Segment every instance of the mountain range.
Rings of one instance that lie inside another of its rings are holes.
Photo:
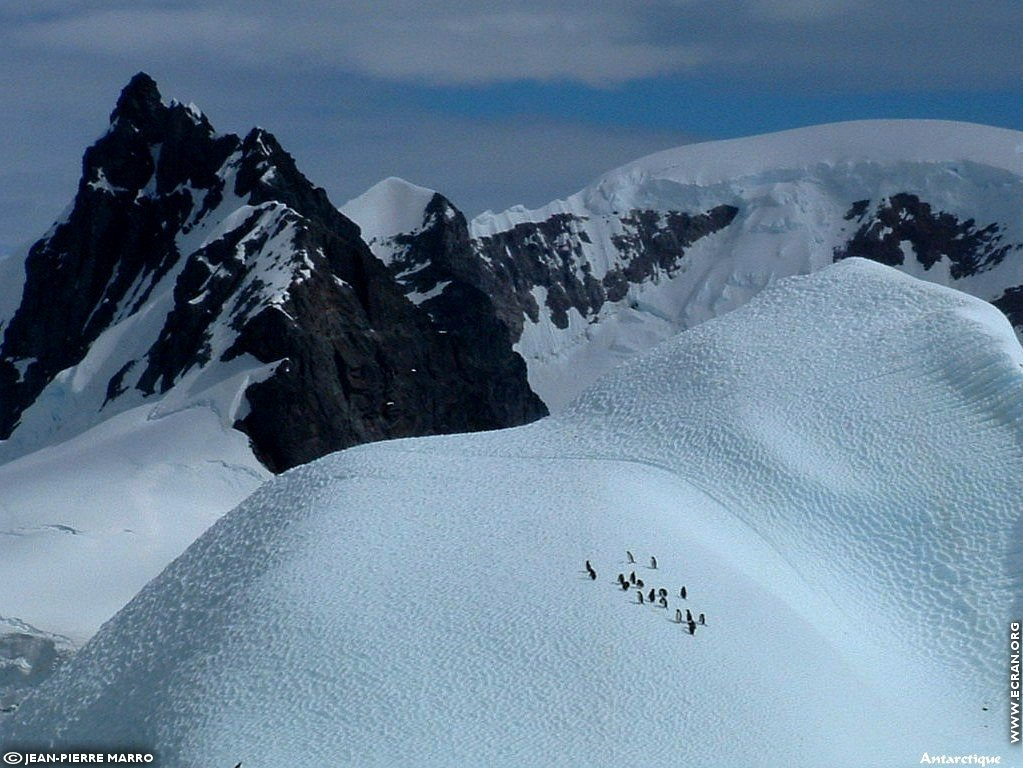
[[[0,451],[9,459],[65,440],[120,412],[174,395],[186,402],[215,401],[223,422],[245,433],[258,460],[274,473],[352,444],[395,437],[515,426],[562,407],[612,366],[674,334],[740,305],[779,276],[806,273],[843,258],[860,255],[991,301],[1023,328],[1022,137],[1011,131],[932,120],[847,123],[669,150],[610,172],[583,191],[542,208],[466,217],[442,194],[391,177],[338,209],[300,171],[270,133],[256,128],[244,137],[218,133],[195,106],[163,101],[154,81],[142,72],[121,92],[107,132],[86,153],[77,196],[60,221],[20,259],[5,265],[9,297],[0,306]],[[215,397],[209,392],[230,377],[238,382]]]
[[[152,78],[140,72],[119,95],[106,132],[86,151],[76,197],[51,229],[25,252],[0,262],[0,540],[0,657],[1,666],[25,670],[32,683],[87,639],[217,519],[277,474],[352,446],[397,438],[518,427],[553,413],[571,424],[578,397],[588,397],[588,420],[600,419],[593,390],[619,367],[742,306],[787,277],[814,273],[838,262],[866,259],[992,303],[1023,333],[1023,133],[942,121],[865,121],[675,148],[610,171],[585,189],[534,211],[519,207],[469,218],[440,192],[391,177],[339,207],[305,177],[271,133],[257,127],[244,136],[218,133],[195,105],[164,100]],[[894,354],[846,359],[838,346],[828,352],[838,382],[859,382],[898,365]],[[860,279],[877,288],[874,272],[847,269],[815,305],[823,325]],[[749,354],[772,382],[767,328],[751,322],[735,355]],[[840,321],[871,327],[867,316],[896,310],[867,291]],[[646,387],[672,387],[672,376],[718,375],[687,353],[678,359],[679,371],[646,378]],[[808,449],[799,436],[768,430],[764,443],[784,457]],[[772,293],[776,302],[816,291],[811,281],[798,291]],[[779,346],[774,349],[790,378],[802,375]],[[934,333],[916,337],[921,344],[942,344]],[[1014,343],[1002,329],[994,335],[1006,349]],[[906,386],[938,387],[929,376]],[[933,322],[924,310],[911,323]]]

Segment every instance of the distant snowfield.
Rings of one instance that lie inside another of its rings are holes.
[[[612,373],[561,414],[515,430],[378,443],[335,454],[279,476],[224,517],[147,587],[0,729],[4,744],[145,745],[169,765],[552,766],[917,766],[923,754],[1003,754],[1007,765],[1005,664],[1008,621],[1023,609],[1023,440],[1023,353],[1005,319],[989,305],[867,262],[851,259],[807,277],[782,280],[739,310],[695,328]],[[616,575],[632,571],[649,587],[668,589],[667,611],[617,587]],[[694,637],[673,621],[675,608],[707,613]],[[599,577],[592,582],[583,568],[589,558]]]
[[[116,416],[66,442],[34,452],[0,466],[0,616],[16,618],[42,630],[63,635],[80,644],[92,636],[96,630],[218,518],[252,492],[271,474],[254,459],[245,435],[225,426],[210,408],[199,405],[174,412],[163,406],[144,405]]]

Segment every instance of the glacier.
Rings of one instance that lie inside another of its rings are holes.
[[[680,334],[612,371],[557,415],[511,430],[374,443],[336,453],[273,478],[213,526],[143,590],[0,727],[7,748],[54,745],[147,747],[167,765],[558,766],[639,764],[651,766],[885,766],[918,764],[924,752],[1007,753],[1005,658],[1009,620],[1023,614],[1023,520],[1017,502],[1023,490],[1023,353],[1005,316],[980,300],[860,259],[848,259],[807,276],[779,279],[739,309]],[[667,611],[620,587],[616,577],[631,570],[650,587],[668,589]],[[675,609],[707,614],[692,636],[673,619]]]

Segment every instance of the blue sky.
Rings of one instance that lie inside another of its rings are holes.
[[[118,92],[136,71],[145,70],[157,80],[165,97],[198,104],[219,130],[243,133],[256,123],[275,133],[308,176],[340,204],[385,176],[397,175],[444,192],[469,215],[521,203],[533,206],[573,192],[607,169],[650,152],[695,140],[729,138],[819,123],[862,118],[936,118],[978,122],[1023,130],[1023,3],[1013,0],[914,2],[859,0],[583,0],[505,2],[379,0],[375,3],[315,0],[290,5],[266,0],[191,2],[137,0],[4,2],[0,14],[0,99],[5,109],[5,139],[0,146],[0,254],[42,234],[73,196],[83,149],[103,132]]]

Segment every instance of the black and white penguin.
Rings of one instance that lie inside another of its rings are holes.
[[[632,552],[627,550],[627,554],[628,562],[631,563],[635,563],[635,560]]]
[[[651,555],[650,562],[650,566],[653,570],[657,568],[657,562],[656,557],[652,556]]]

